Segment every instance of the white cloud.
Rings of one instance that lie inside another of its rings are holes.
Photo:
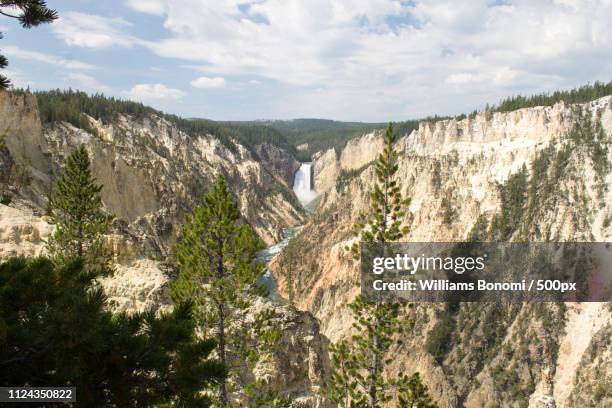
[[[100,83],[97,79],[89,75],[79,72],[68,73],[68,78],[70,81],[74,81],[80,85],[80,87],[84,88],[91,91],[99,93],[107,93],[111,91],[109,87],[105,85]]]
[[[137,40],[122,31],[131,24],[122,19],[114,18],[110,18],[78,12],[65,12],[52,26],[53,32],[68,45],[90,48],[105,48],[113,46],[126,47],[131,47]]]
[[[28,60],[40,62],[76,70],[93,69],[94,66],[79,61],[67,59],[53,55],[34,51],[25,50],[15,46],[9,45],[2,47],[2,52],[9,57],[13,57]]]
[[[127,0],[127,5],[136,11],[151,14],[160,15],[164,13],[166,9],[165,4],[163,0]]]
[[[456,73],[452,74],[445,79],[446,84],[452,84],[456,85],[465,84],[472,82],[479,82],[487,79],[482,75],[467,73]]]
[[[144,102],[148,101],[171,100],[181,100],[186,94],[184,91],[177,89],[170,88],[162,84],[156,83],[158,84],[136,84],[130,91],[126,91],[123,93],[131,99]]]
[[[209,77],[203,76],[189,82],[194,88],[209,89],[213,89],[224,88],[226,84],[225,78],[221,77]]]
[[[566,88],[598,79],[608,80],[612,57],[612,26],[608,21],[612,11],[610,0],[593,0],[584,5],[574,0],[541,1],[521,0],[494,2],[487,0],[418,0],[411,2],[396,0],[219,0],[214,2],[198,0],[126,0],[126,4],[135,10],[163,16],[164,37],[155,41],[135,38],[127,33],[129,26],[125,21],[69,12],[55,32],[69,44],[88,47],[119,47],[140,46],[159,56],[186,61],[207,79],[193,81],[193,86],[210,87],[210,80],[218,76],[233,84],[245,84],[244,79],[255,77],[285,93],[276,99],[283,107],[292,102],[291,109],[309,111],[316,108],[319,116],[345,113],[352,119],[371,119],[380,114],[383,118],[412,117],[436,113],[453,113],[472,109],[511,94],[540,92],[558,88]],[[255,87],[245,87],[240,89],[245,92]]]

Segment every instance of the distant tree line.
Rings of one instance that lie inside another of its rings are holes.
[[[502,100],[497,106],[490,110],[497,112],[506,112],[524,108],[539,106],[551,106],[561,101],[571,104],[588,102],[605,96],[612,95],[612,81],[606,83],[597,81],[592,84],[588,84],[580,87],[564,91],[556,91],[552,93],[543,93],[530,96],[513,96]]]
[[[66,90],[35,91],[37,99],[42,123],[65,121],[90,133],[96,133],[95,128],[91,126],[88,116],[107,124],[115,120],[118,114],[127,115],[137,119],[150,115],[154,115],[165,119],[182,131],[192,136],[207,134],[217,138],[232,152],[238,152],[233,140],[243,145],[256,155],[254,147],[259,144],[266,143],[274,145],[295,154],[295,148],[280,131],[269,126],[252,122],[220,122],[204,119],[190,119],[182,118],[176,115],[167,114],[138,102],[130,101],[107,96],[101,93],[91,94],[70,89]],[[25,92],[21,90],[16,92]]]

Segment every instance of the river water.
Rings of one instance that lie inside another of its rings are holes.
[[[290,239],[294,237],[299,230],[300,226],[284,229],[282,234],[283,238],[281,241],[261,251],[260,252],[258,258],[267,264],[271,261],[273,257],[281,252],[287,245]],[[260,278],[258,283],[266,288],[269,294],[268,299],[278,302],[283,303],[284,299],[279,295],[277,289],[278,285],[276,280],[267,267],[266,267],[264,275]]]
[[[300,167],[296,172],[294,176],[293,190],[301,204],[305,207],[315,199],[319,195],[313,190],[312,175],[312,163],[302,163]],[[281,241],[263,250],[259,254],[259,260],[268,264],[274,256],[281,252],[287,245],[290,239],[296,235],[300,228],[300,226],[283,229]],[[284,299],[277,292],[278,285],[274,277],[266,267],[265,274],[260,278],[259,283],[267,289],[271,300],[284,303]]]

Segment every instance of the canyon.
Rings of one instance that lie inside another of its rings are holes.
[[[248,147],[234,140],[230,147],[208,134],[188,134],[164,117],[148,114],[141,117],[122,114],[109,123],[88,116],[93,133],[63,122],[42,123],[33,94],[0,92],[0,128],[4,133],[0,154],[0,169],[18,163],[30,169],[30,183],[8,185],[13,198],[8,205],[0,204],[0,260],[17,255],[29,256],[44,253],[44,239],[52,230],[45,217],[45,199],[67,153],[83,142],[91,154],[94,174],[102,185],[104,207],[118,217],[107,240],[114,250],[115,274],[101,282],[117,311],[170,308],[167,286],[174,273],[171,249],[178,238],[182,222],[218,173],[224,172],[244,218],[270,246],[281,241],[290,227],[300,253],[295,261],[295,308],[281,300],[259,299],[252,305],[255,310],[274,308],[283,337],[273,365],[258,368],[253,375],[266,379],[272,389],[292,395],[299,407],[329,406],[319,393],[329,372],[328,344],[351,336],[352,323],[348,305],[358,293],[358,265],[344,248],[354,240],[350,229],[360,213],[367,210],[375,173],[372,164],[382,149],[382,130],[368,131],[348,141],[342,149],[332,148],[314,153],[311,165],[300,163],[289,151],[267,142]],[[399,176],[403,194],[411,196],[405,241],[459,241],[476,237],[482,240],[501,238],[492,226],[499,217],[516,220],[503,239],[546,241],[612,241],[612,150],[607,148],[605,160],[593,154],[593,142],[609,148],[612,137],[612,95],[582,104],[557,103],[553,106],[526,108],[508,112],[481,112],[472,117],[420,122],[418,129],[398,136],[395,148],[400,151]],[[462,304],[451,312],[439,304],[419,304],[403,308],[402,317],[413,322],[412,330],[393,353],[392,373],[419,371],[439,407],[578,407],[610,404],[612,311],[608,303],[565,304],[543,303],[517,304]],[[520,212],[509,214],[502,196],[519,174],[527,182]],[[286,258],[282,251],[271,255],[269,268],[280,296],[287,297]],[[585,118],[602,130],[595,140],[574,142],[571,131]]]

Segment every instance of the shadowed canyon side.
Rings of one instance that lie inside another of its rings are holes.
[[[408,241],[512,240],[551,241],[612,241],[612,150],[608,148],[612,137],[612,97],[605,97],[585,104],[527,108],[504,113],[482,112],[470,118],[422,122],[416,130],[402,136],[395,145],[402,152],[399,162],[399,176],[402,192],[411,197]],[[608,304],[464,304],[451,311],[439,304],[420,304],[404,311],[405,317],[414,319],[415,327],[394,353],[396,373],[412,370],[421,372],[437,403],[444,407],[522,406],[539,407],[593,406],[594,401],[604,401],[601,390],[609,386],[611,343],[601,340],[612,324],[612,314]],[[374,174],[371,162],[379,151],[382,135],[375,132],[353,140],[342,151],[328,150],[314,156],[315,185],[322,191],[319,206],[296,238],[302,259],[294,278],[296,306],[312,312],[321,321],[323,333],[333,342],[350,337],[352,323],[347,305],[358,292],[358,265],[344,248],[351,243],[351,229],[359,214],[367,208]],[[281,291],[287,286],[281,271],[287,267],[278,258],[271,268],[278,279]],[[604,155],[594,153],[596,145],[604,146]],[[586,374],[592,369],[601,374],[599,378]],[[517,203],[507,197],[516,197]]]

